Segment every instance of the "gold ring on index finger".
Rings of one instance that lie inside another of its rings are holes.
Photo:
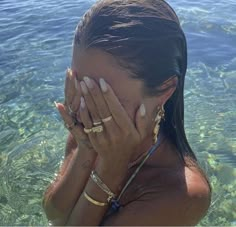
[[[96,121],[98,122],[93,122],[93,126],[98,126],[102,124],[102,121]]]
[[[70,124],[64,123],[64,125],[69,131],[73,129],[75,125],[74,121],[73,123]]]
[[[105,123],[111,120],[112,120],[113,116],[112,118],[112,115],[111,115],[107,117],[102,119],[102,122]]]
[[[93,133],[93,128],[89,128],[91,129],[84,128],[84,132],[87,134],[91,133],[92,131]]]
[[[98,126],[92,128],[92,132],[95,133],[101,133],[103,130],[103,126],[102,125],[98,125]]]
[[[102,125],[98,125],[98,126],[90,128],[91,129],[84,128],[84,132],[87,134],[92,133],[90,132],[97,133],[101,133],[103,130],[103,126]]]
[[[68,105],[69,114],[72,116],[74,116],[76,113],[72,110],[70,105]]]

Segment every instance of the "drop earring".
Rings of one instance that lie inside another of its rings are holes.
[[[153,144],[156,144],[158,135],[159,134],[160,124],[161,120],[164,119],[165,113],[163,106],[162,106],[159,111],[158,111],[154,121],[155,123],[154,129],[153,132]]]

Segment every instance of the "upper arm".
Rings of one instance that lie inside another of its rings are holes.
[[[138,200],[131,203],[120,209],[119,212],[111,216],[104,220],[103,225],[108,225],[112,226],[115,225],[138,226],[143,226],[141,225],[150,226],[163,226],[167,225],[170,226],[177,225],[181,226],[192,225],[196,225],[205,214],[209,206],[209,196],[207,191],[201,189],[193,193],[190,197],[187,191],[179,193],[179,192],[171,192],[163,194],[156,195],[152,194],[147,194],[143,196]]]

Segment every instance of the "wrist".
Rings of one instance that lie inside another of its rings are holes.
[[[84,142],[80,142],[77,147],[79,153],[81,153],[87,156],[91,156],[89,157],[96,159],[97,155],[97,152],[92,148],[94,147],[87,146],[89,145],[82,143]]]
[[[78,147],[77,151],[76,160],[75,162],[78,163],[75,165],[79,166],[80,169],[84,171],[89,171],[89,172],[93,169],[94,169],[97,157],[97,153],[92,150],[85,148]]]

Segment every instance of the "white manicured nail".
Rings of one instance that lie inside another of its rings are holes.
[[[86,76],[86,77],[83,78],[85,82],[88,87],[89,88],[91,88],[89,89],[93,88],[93,84],[90,78]]]
[[[80,84],[83,94],[86,94],[84,95],[88,94],[88,90],[86,86],[85,82],[81,81]]]
[[[107,85],[104,79],[102,78],[100,78],[99,81],[101,89],[104,93],[108,91],[106,90],[108,90]]]
[[[146,114],[146,109],[144,104],[141,104],[140,109],[140,114],[143,118]]]
[[[74,81],[76,90],[78,90],[78,82],[75,76]]]
[[[81,101],[80,105],[83,110],[85,107],[85,101],[83,97],[81,97],[80,100]]]
[[[54,103],[56,107],[57,109],[58,107],[58,105],[56,101],[54,101]]]
[[[69,68],[67,68],[67,74],[71,80],[72,74],[72,70]]]

